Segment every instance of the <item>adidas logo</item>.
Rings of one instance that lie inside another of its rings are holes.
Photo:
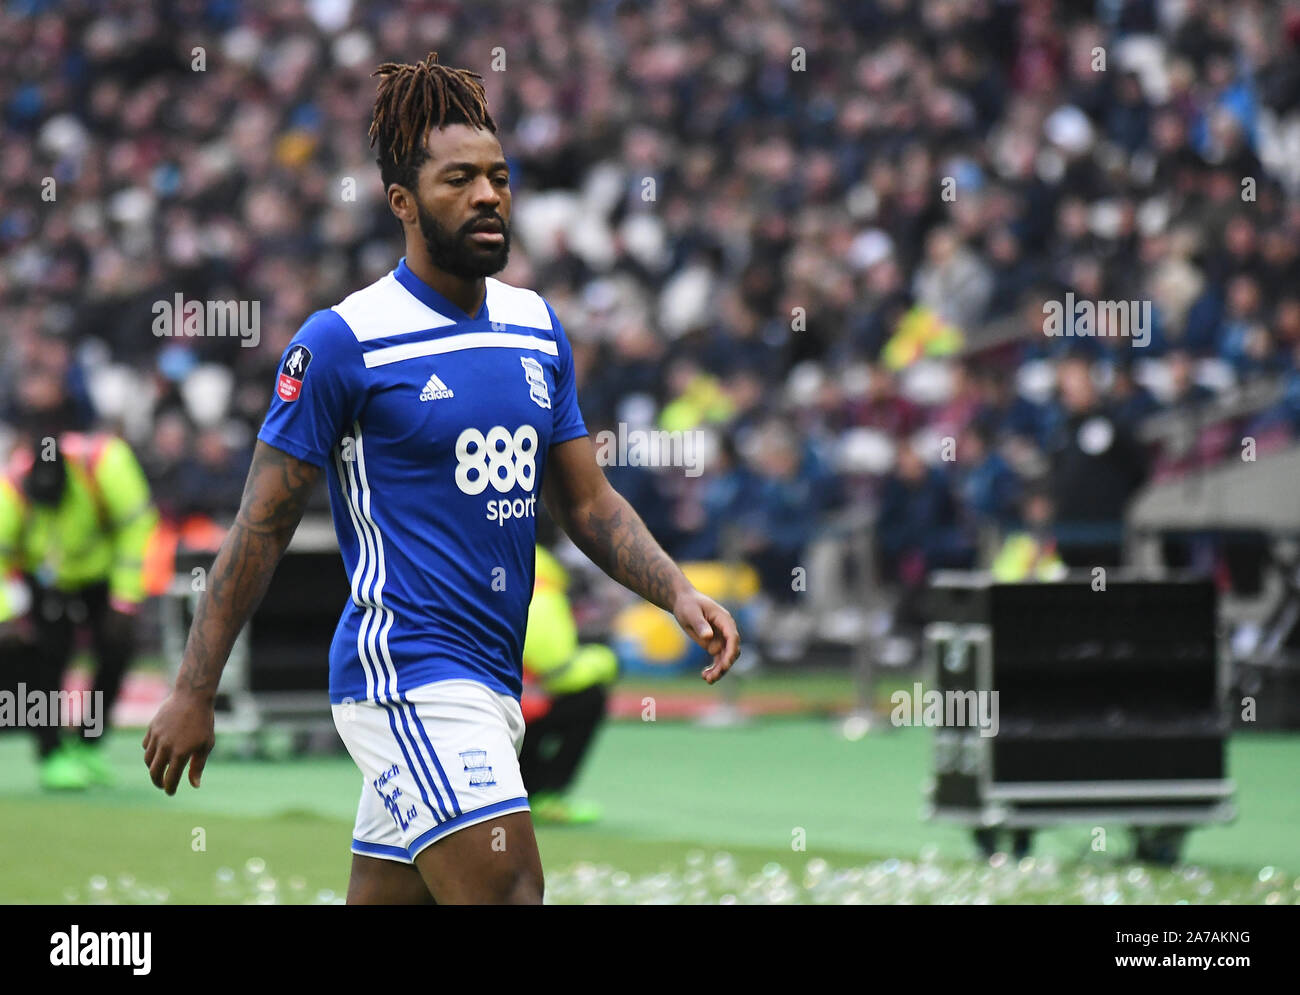
[[[438,376],[435,374],[430,376],[420,395],[420,401],[427,401],[450,398],[454,397],[454,392],[445,385]]]

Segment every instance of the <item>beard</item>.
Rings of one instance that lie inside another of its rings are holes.
[[[474,218],[454,233],[443,226],[417,202],[417,211],[420,229],[433,265],[443,271],[463,279],[475,279],[492,275],[501,271],[506,265],[509,253],[511,233],[509,227],[502,221],[503,244],[496,246],[479,246],[470,240],[472,226],[484,218]]]

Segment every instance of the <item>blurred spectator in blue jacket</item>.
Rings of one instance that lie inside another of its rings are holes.
[[[962,567],[970,565],[973,551],[970,541],[961,529],[955,501],[943,472],[926,464],[911,445],[904,443],[899,447],[896,468],[884,480],[876,526],[877,544],[882,560],[882,571],[887,578],[910,586],[920,584],[929,570],[936,567]]]
[[[1147,388],[1138,383],[1131,364],[1122,362],[1115,366],[1111,390],[1111,395],[1117,418],[1129,427],[1135,427],[1145,418],[1159,409],[1159,403]]]
[[[834,480],[811,447],[806,444],[785,424],[770,420],[756,431],[751,443],[752,492],[733,495],[739,510],[740,552],[759,572],[764,590],[777,601],[794,600],[793,569],[802,564],[804,553],[818,526],[823,510],[834,502]]]
[[[179,488],[178,505],[187,514],[205,514],[220,520],[233,519],[232,508],[238,508],[251,456],[248,452],[238,452],[232,449],[220,428],[208,427],[198,432],[193,455],[184,461],[178,474]]]
[[[1247,375],[1258,373],[1275,366],[1277,358],[1270,332],[1264,320],[1262,299],[1258,282],[1253,275],[1241,274],[1232,278],[1228,285],[1226,311],[1219,337],[1219,355],[1231,363],[1240,375]]]
[[[1211,389],[1196,381],[1195,377],[1196,371],[1195,362],[1188,352],[1181,350],[1174,350],[1167,357],[1170,392],[1165,407],[1169,409],[1193,409],[1214,399],[1215,395]]]
[[[1046,412],[1043,406],[1025,397],[1016,390],[1014,371],[984,370],[977,375],[981,401],[976,417],[990,426],[998,435],[1018,438],[1036,444],[1042,444],[1047,434]]]
[[[674,519],[676,543],[671,551],[674,558],[683,561],[703,561],[724,558],[732,552],[724,546],[729,537],[727,531],[747,513],[756,485],[754,477],[737,452],[734,437],[728,432],[720,436],[718,450],[702,476],[689,480],[677,505]]]
[[[1021,490],[1020,478],[994,446],[994,435],[986,423],[976,420],[968,426],[957,441],[957,457],[954,468],[955,487],[962,504],[976,526],[994,525],[1005,531],[1017,522]]]

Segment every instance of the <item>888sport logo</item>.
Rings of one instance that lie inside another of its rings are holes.
[[[495,493],[505,495],[518,487],[529,493],[528,497],[490,498],[485,505],[485,518],[502,526],[509,520],[535,517],[536,459],[539,439],[536,427],[525,423],[512,432],[504,426],[494,426],[485,434],[477,428],[467,428],[460,433],[455,444],[456,460],[455,481],[461,492],[472,496],[482,494],[490,488]]]

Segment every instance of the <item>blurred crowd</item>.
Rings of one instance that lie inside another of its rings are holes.
[[[1283,445],[1300,433],[1300,11],[1296,0],[685,0],[525,3],[180,0],[165,3],[14,0],[0,7],[0,407],[8,424],[106,424],[127,436],[145,464],[164,516],[233,514],[281,352],[305,317],[387,273],[401,249],[367,140],[376,64],[439,52],[442,63],[480,71],[513,173],[515,246],[503,280],[539,290],[554,305],[574,345],[583,413],[593,433],[618,426],[701,432],[708,442],[706,472],[612,465],[607,471],[677,558],[743,557],[756,564],[772,597],[790,599],[809,545],[852,509],[870,509],[883,577],[910,586],[934,568],[988,562],[980,534],[1056,522],[1080,563],[1113,560],[1122,509],[1143,481],[1184,466],[1142,427],[1163,412],[1206,412],[1258,381],[1275,389],[1242,416],[1246,429]],[[1147,339],[1044,335],[1044,301],[1151,302]],[[256,338],[157,336],[155,302],[258,301]],[[1228,455],[1227,435],[1204,458]]]

